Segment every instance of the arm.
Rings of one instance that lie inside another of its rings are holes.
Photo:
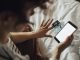
[[[10,34],[12,39],[15,43],[22,42],[26,40],[32,39],[36,37],[37,38],[35,35],[35,32],[11,32]]]
[[[53,28],[52,26],[50,27],[51,24],[53,20],[48,20],[48,21],[44,23],[44,20],[42,23],[39,30],[35,32],[11,32],[10,34],[12,38],[15,43],[22,42],[26,40],[32,39],[35,38],[48,37],[52,37],[50,35],[46,35],[47,32]]]

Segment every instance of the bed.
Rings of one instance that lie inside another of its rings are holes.
[[[34,31],[35,31],[39,28],[40,24],[43,20],[48,20],[50,17],[50,19],[54,19],[54,21],[53,22],[57,20],[59,20],[63,27],[63,25],[64,25],[69,21],[73,22],[78,28],[78,29],[74,35],[74,40],[70,46],[66,49],[64,49],[66,50],[62,52],[60,60],[80,60],[80,3],[74,0],[54,0],[53,3],[54,4],[51,4],[49,8],[45,10],[40,9],[39,7],[35,8],[34,12],[35,10],[35,14],[34,15],[30,17],[30,21],[34,23]],[[60,29],[53,29],[47,33],[50,34],[54,37],[52,38],[46,38],[48,37],[44,38],[40,38],[43,40],[41,40],[46,48],[47,48],[48,52],[51,52],[57,45],[58,44],[54,39],[55,34],[59,32],[57,31]],[[44,52],[43,50],[44,56],[45,54],[46,49],[45,51],[43,47]],[[51,60],[51,58],[49,59]]]

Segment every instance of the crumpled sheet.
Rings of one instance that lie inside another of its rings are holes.
[[[80,54],[80,48],[79,50],[80,46],[80,3],[74,0],[53,0],[53,4],[51,4],[51,5],[48,9],[44,10],[41,10],[38,6],[35,10],[35,14],[34,15],[30,17],[30,21],[33,22],[34,22],[34,30],[36,31],[39,27],[42,21],[45,20],[47,21],[50,17],[50,19],[54,19],[54,21],[53,22],[57,20],[59,20],[60,21],[62,25],[64,25],[68,22],[66,21],[70,21],[74,23],[78,28],[78,29],[74,34],[74,40],[70,46],[66,49],[65,50],[64,52],[63,50],[63,54],[62,52],[60,60],[80,60],[79,58],[80,56],[79,52]],[[53,38],[46,38],[48,37],[44,38],[40,38],[43,40],[41,40],[44,44],[48,51],[49,54],[58,44],[54,39],[54,37],[58,32],[57,30],[60,30],[55,28],[53,29],[47,33],[50,34],[53,36]],[[44,47],[43,50],[44,56],[46,54],[45,49],[44,51]]]

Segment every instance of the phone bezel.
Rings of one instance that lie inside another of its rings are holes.
[[[60,31],[55,35],[54,39],[59,43],[60,43],[60,39],[59,41],[56,36],[58,35],[58,34],[67,24],[68,23],[74,27],[76,29],[73,33],[78,29],[78,27],[70,21],[68,21]]]

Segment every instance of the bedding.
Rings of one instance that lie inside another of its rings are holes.
[[[46,21],[50,18],[50,19],[54,19],[54,21],[53,22],[57,20],[60,21],[61,25],[62,26],[63,26],[69,21],[73,22],[78,28],[78,29],[74,34],[74,40],[70,46],[62,52],[60,60],[80,60],[79,58],[80,56],[79,52],[80,54],[80,3],[78,1],[72,0],[53,0],[53,4],[50,5],[50,7],[48,7],[48,9],[43,10],[38,7],[36,8],[35,8],[34,12],[35,10],[35,14],[34,15],[30,17],[30,21],[34,23],[34,31],[37,31],[38,27],[39,29],[40,24],[43,20],[47,20]],[[42,41],[39,43],[43,42],[43,45],[47,48],[48,52],[48,53],[52,53],[50,52],[59,44],[55,41],[57,40],[54,40],[54,37],[58,32],[60,29],[59,27],[55,28],[55,27],[50,31],[47,33],[50,34],[53,36],[53,38],[46,38],[48,37],[44,38],[40,38],[43,39],[39,41]],[[43,50],[42,50],[44,54],[45,55],[46,55],[44,47]],[[49,59],[51,60],[51,58]]]

